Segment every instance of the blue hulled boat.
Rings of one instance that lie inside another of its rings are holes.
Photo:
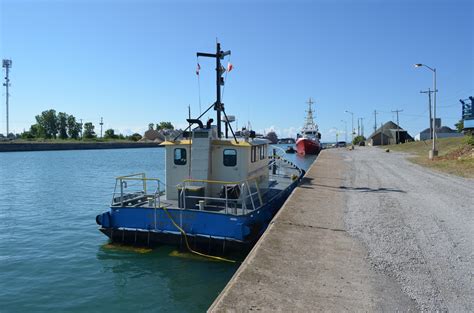
[[[112,241],[143,245],[152,245],[157,243],[186,245],[194,247],[204,247],[208,251],[250,248],[265,230],[271,220],[303,176],[305,172],[288,161],[276,155],[275,148],[271,154],[268,140],[255,138],[255,133],[250,131],[242,131],[239,137],[235,135],[220,99],[223,72],[220,60],[230,53],[221,51],[219,42],[215,54],[198,53],[198,56],[215,57],[217,68],[217,101],[196,119],[188,119],[189,126],[180,137],[163,143],[166,150],[166,184],[155,178],[149,178],[143,173],[117,177],[110,210],[97,216],[96,221],[101,232],[108,236]],[[213,125],[213,118],[204,125],[200,118],[212,108],[217,111],[217,125]],[[221,131],[221,122],[225,123],[225,137]],[[228,136],[229,127],[233,136]],[[226,118],[221,121],[221,113]]]

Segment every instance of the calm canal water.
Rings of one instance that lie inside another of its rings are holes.
[[[120,312],[139,311],[202,312],[206,310],[240,265],[195,258],[187,254],[176,255],[174,247],[164,246],[151,250],[134,249],[109,246],[107,238],[99,232],[95,220],[96,215],[108,210],[114,185],[114,177],[126,174],[145,172],[150,177],[164,178],[164,148],[146,149],[95,150],[0,153],[0,304],[2,312],[45,311],[91,312],[104,311]],[[312,159],[288,155],[294,162],[306,168],[311,164]]]

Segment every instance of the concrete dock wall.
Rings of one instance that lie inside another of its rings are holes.
[[[334,312],[347,311],[404,311],[415,308],[414,302],[401,292],[400,287],[390,278],[373,270],[368,262],[366,247],[346,232],[343,217],[346,201],[343,183],[346,166],[340,154],[325,149],[308,171],[301,185],[297,187],[274,219],[265,233],[248,256],[225,288],[209,309],[210,312],[236,312],[256,310],[294,312],[330,311]]]
[[[159,147],[159,144],[155,143],[149,143],[139,142],[135,143],[131,142],[97,142],[83,143],[79,142],[75,143],[38,143],[34,142],[30,143],[18,143],[10,142],[8,143],[0,143],[0,152],[36,151],[63,150],[77,150],[100,149],[113,149],[136,148],[146,148]]]

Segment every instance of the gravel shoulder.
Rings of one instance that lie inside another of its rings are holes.
[[[338,150],[348,167],[342,188],[346,190],[346,204],[344,214],[344,220],[348,233],[362,241],[367,248],[369,261],[377,271],[395,279],[407,295],[416,301],[419,309],[433,311],[437,310],[459,312],[474,311],[474,289],[473,285],[474,265],[474,201],[473,196],[474,180],[439,173],[412,163],[406,160],[406,153],[387,153],[380,149],[372,147],[356,147],[355,151]]]

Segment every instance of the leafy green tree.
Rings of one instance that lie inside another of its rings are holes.
[[[156,126],[156,130],[173,130],[174,128],[174,127],[171,122],[161,122],[158,124],[157,122]]]
[[[143,138],[142,137],[140,134],[136,133],[133,134],[127,138],[130,140],[134,141],[138,141]]]
[[[94,125],[90,122],[84,124],[84,128],[83,137],[89,139],[97,137],[94,131]]]
[[[44,138],[56,138],[58,131],[58,118],[56,114],[56,110],[51,109],[50,110],[44,111],[39,115],[36,116],[36,120],[38,125],[44,130]]]
[[[109,139],[117,139],[119,136],[115,134],[114,129],[107,129],[105,132],[104,138]]]
[[[462,120],[459,120],[459,122],[455,124],[455,126],[457,130],[457,132],[461,133],[463,131],[464,125],[464,120],[460,119]]]
[[[67,114],[63,112],[59,112],[57,115],[57,123],[59,135],[60,140],[61,139],[67,139],[68,137],[67,129],[68,123],[68,116]]]
[[[22,139],[33,139],[35,138],[30,131],[24,131],[24,132],[20,134],[22,135],[20,135]]]
[[[29,131],[30,135],[34,138],[45,138],[45,133],[44,128],[43,128],[38,124],[34,124],[30,126],[30,130]]]
[[[67,129],[69,137],[73,139],[78,139],[79,137],[79,135],[82,129],[82,127],[81,123],[77,123],[75,117],[72,115],[68,115],[67,120]]]
[[[365,141],[366,139],[364,136],[360,135],[358,136],[357,136],[353,139],[353,143],[354,145],[358,145],[361,142]]]

